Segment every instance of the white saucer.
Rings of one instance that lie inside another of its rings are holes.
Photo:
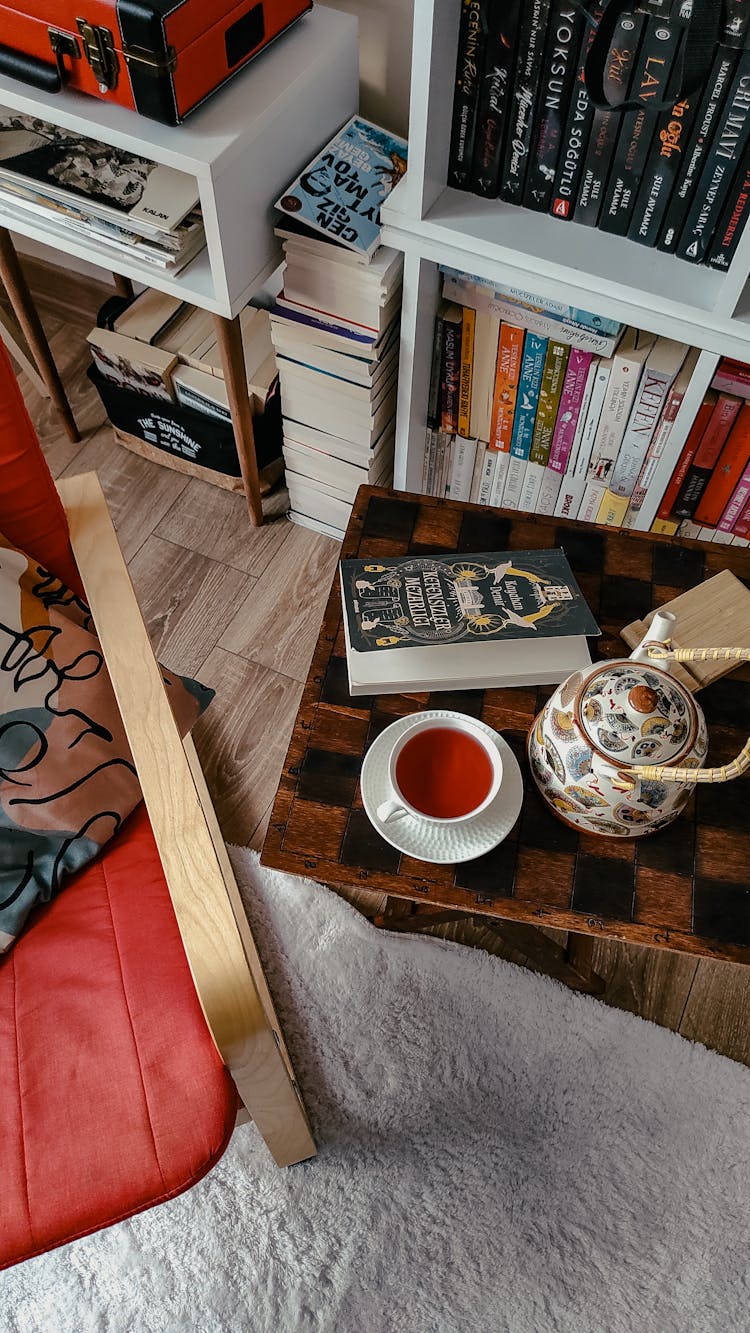
[[[513,828],[520,812],[523,798],[523,783],[520,767],[512,750],[500,734],[477,719],[471,720],[496,743],[503,761],[503,776],[500,791],[486,811],[472,819],[455,824],[437,825],[405,815],[384,825],[377,817],[377,808],[392,795],[388,776],[389,758],[394,741],[420,717],[450,720],[465,717],[461,713],[445,710],[430,710],[400,719],[386,728],[372,744],[364,759],[361,774],[361,790],[364,807],[369,818],[382,837],[400,852],[427,862],[446,864],[464,862],[484,855],[504,840]]]

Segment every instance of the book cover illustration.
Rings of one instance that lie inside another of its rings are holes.
[[[380,244],[380,205],[406,172],[407,158],[407,141],[355,115],[348,121],[276,202],[276,207],[312,229],[331,236],[350,249],[371,256]]]
[[[555,550],[500,552],[456,556],[345,560],[341,562],[342,585],[351,646],[354,651],[380,651],[396,647],[423,647],[433,645],[600,634],[561,547]]]

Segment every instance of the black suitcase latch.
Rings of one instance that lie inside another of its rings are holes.
[[[105,27],[91,24],[83,18],[77,18],[76,22],[83,44],[84,54],[90,65],[101,92],[105,93],[115,88],[118,81],[119,67],[112,33]]]

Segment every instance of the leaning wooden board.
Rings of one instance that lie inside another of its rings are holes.
[[[631,648],[641,641],[657,610],[672,611],[677,618],[671,644],[679,648],[706,648],[727,646],[750,649],[750,591],[728,568],[679,595],[663,606],[655,608],[644,618],[633,622],[622,630],[622,637]],[[672,671],[693,691],[699,690],[731,671],[734,664],[724,661],[706,661],[673,666]]]
[[[624,841],[580,835],[556,819],[538,797],[525,758],[525,734],[551,690],[532,688],[350,698],[348,691],[339,584],[336,576],[298,714],[262,855],[263,863],[336,885],[367,888],[427,905],[651,945],[740,962],[750,962],[750,838],[748,781],[699,789],[684,815],[666,830],[640,840]],[[750,552],[525,516],[461,503],[364,487],[359,492],[341,554],[350,558],[563,546],[582,589],[604,632],[593,653],[611,658],[624,655],[621,627],[727,567],[750,586]],[[360,764],[370,743],[391,721],[426,707],[452,707],[476,716],[503,733],[521,762],[526,792],[522,814],[508,839],[488,855],[461,866],[436,866],[403,856],[381,838],[365,815],[359,788]],[[711,762],[725,762],[740,749],[750,730],[750,668],[744,667],[704,688],[700,697],[711,731]]]

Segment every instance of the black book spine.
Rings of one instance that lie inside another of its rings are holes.
[[[496,197],[498,192],[507,118],[519,23],[521,0],[494,0],[490,8],[483,74],[480,84],[473,160],[470,187],[473,192],[486,197]]]
[[[597,108],[594,115],[573,220],[589,225],[596,225],[603,201],[612,156],[621,122],[621,112]],[[611,101],[621,101],[627,98],[632,83],[638,51],[646,20],[645,13],[625,11],[619,19],[608,54],[604,80],[605,91]]]
[[[535,211],[548,211],[578,64],[584,18],[580,9],[566,0],[553,0],[548,27],[534,132],[525,185],[523,203]]]
[[[533,127],[535,104],[544,51],[544,40],[550,0],[524,0],[518,40],[518,57],[511,101],[507,140],[499,189],[500,196],[504,201],[521,204]]]
[[[427,427],[435,430],[440,428],[441,414],[441,376],[444,334],[444,322],[442,316],[438,315],[435,320],[428,399],[427,420]]]
[[[481,0],[462,0],[458,45],[451,135],[449,155],[448,185],[460,189],[469,189],[476,123],[480,72],[482,68],[485,20]]]
[[[550,212],[564,220],[571,216],[577,196],[595,109],[589,98],[584,75],[586,57],[603,13],[604,5],[597,5],[592,10],[589,23],[584,32],[580,59],[573,86],[568,118],[563,137],[550,208]]]
[[[723,115],[719,122],[678,243],[676,252],[679,257],[698,264],[705,259],[713,233],[730,192],[733,178],[750,142],[750,50],[742,54],[729,92]]]
[[[736,50],[722,46],[716,55],[705,91],[702,96],[692,136],[682,157],[682,170],[674,187],[667,207],[661,234],[657,244],[660,250],[672,252],[676,249],[681,229],[692,199],[692,193],[698,179],[708,150],[739,59],[739,54]]]
[[[641,104],[641,108],[627,112],[623,117],[605,199],[599,222],[600,229],[613,234],[626,235],[635,205],[636,196],[646,164],[658,116],[649,107],[664,100],[675,59],[683,34],[679,26],[659,20],[647,24],[631,93]]]
[[[679,101],[668,111],[661,114],[657,123],[656,130],[628,231],[629,238],[647,246],[655,246],[662,226],[673,188],[682,169],[684,151],[697,116],[700,93],[696,93]]]
[[[714,268],[725,271],[729,269],[750,212],[750,165],[744,165],[737,174],[723,214],[715,231],[710,250],[708,262]]]

